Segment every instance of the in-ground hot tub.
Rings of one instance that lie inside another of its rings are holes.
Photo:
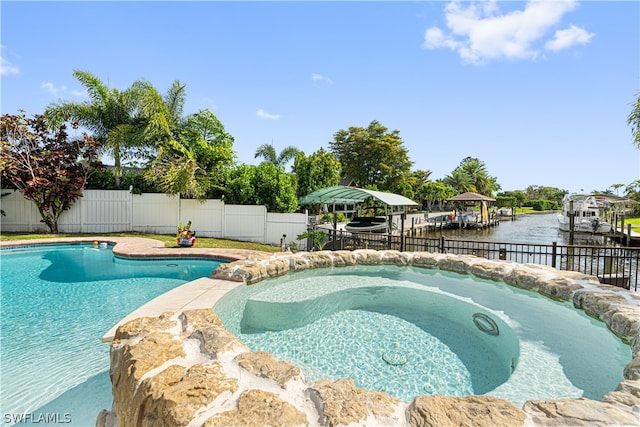
[[[520,406],[529,399],[556,399],[582,396],[599,399],[623,380],[622,373],[631,356],[631,349],[610,333],[605,326],[565,303],[556,302],[532,292],[510,287],[502,283],[450,272],[410,267],[384,266],[355,266],[313,270],[292,274],[234,290],[220,301],[214,308],[230,331],[253,350],[267,351],[300,367],[310,383],[320,379],[352,378],[358,387],[383,391],[406,401],[422,394],[461,396],[473,394],[487,394],[511,401]]]

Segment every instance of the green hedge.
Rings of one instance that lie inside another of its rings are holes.
[[[531,206],[535,211],[540,211],[555,210],[559,209],[559,205],[556,201],[539,199],[540,200],[531,200],[526,203]]]
[[[107,168],[100,170],[92,169],[89,178],[87,185],[87,189],[106,190],[128,190],[132,185],[133,189],[132,192],[135,194],[150,193],[162,193],[154,185],[146,180],[142,171],[124,171],[120,180],[120,187],[116,186],[114,174],[112,169]]]

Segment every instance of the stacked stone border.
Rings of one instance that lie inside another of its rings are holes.
[[[300,369],[265,352],[252,352],[229,331],[210,308],[136,319],[119,327],[111,347],[111,377],[115,404],[111,411],[104,410],[98,416],[97,425],[142,426],[302,425],[319,426],[367,425],[372,426],[494,426],[541,425],[640,426],[640,296],[632,291],[600,284],[596,277],[532,264],[520,264],[465,255],[359,250],[288,253],[255,256],[221,265],[212,273],[212,278],[253,284],[265,279],[314,268],[383,264],[438,269],[499,281],[562,301],[571,301],[574,306],[606,324],[611,331],[631,346],[633,358],[624,370],[624,380],[599,401],[584,398],[527,401],[521,409],[509,402],[488,396],[451,397],[439,396],[418,396],[409,404],[381,392],[359,389],[348,379],[307,384]]]

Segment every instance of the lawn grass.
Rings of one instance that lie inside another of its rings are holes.
[[[537,213],[549,213],[558,212],[555,210],[551,210],[541,211],[535,210],[531,207],[524,206],[522,207],[517,207],[516,210],[516,214],[526,214]]]
[[[57,234],[35,234],[13,233],[7,233],[0,235],[0,241],[21,240],[29,240],[68,237],[89,237],[97,235],[104,236],[129,237],[137,237],[148,238],[162,241],[166,247],[179,247],[176,241],[175,235],[167,235],[129,232],[127,233],[104,233],[82,234],[69,234],[65,233]],[[268,252],[279,252],[280,248],[276,246],[267,245],[255,243],[204,237],[197,237],[196,243],[197,247],[208,248],[244,249]]]
[[[626,230],[628,225],[631,225],[631,228],[635,231],[639,231],[640,229],[640,218],[625,218],[624,221],[624,227],[626,232]],[[618,221],[617,225],[619,226],[622,225],[622,221]]]
[[[640,227],[640,218],[625,218],[624,223],[627,224],[631,224],[633,228],[634,227]],[[619,224],[622,221],[618,221]]]

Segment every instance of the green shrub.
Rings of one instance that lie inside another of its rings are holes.
[[[539,199],[540,200],[530,200],[526,203],[529,205],[536,211],[540,211],[555,210],[559,209],[558,203],[556,201]]]
[[[93,169],[91,171],[87,185],[87,189],[108,190],[128,190],[131,186],[133,194],[152,193],[157,193],[161,192],[151,183],[145,179],[143,171],[127,171],[126,169],[120,179],[120,187],[116,187],[113,169],[106,168],[101,170]]]
[[[496,196],[496,204],[498,208],[503,207],[508,207],[510,208],[516,206],[516,198],[511,196]]]

